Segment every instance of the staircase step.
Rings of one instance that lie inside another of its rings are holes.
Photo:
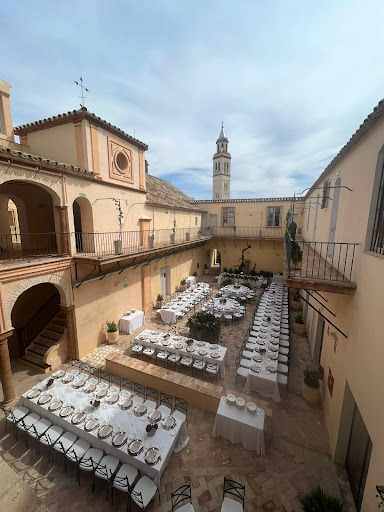
[[[53,340],[49,338],[47,338],[41,335],[39,335],[33,342],[34,345],[35,343],[41,346],[45,347],[46,350],[52,346],[52,345],[56,344],[56,340]]]
[[[43,347],[33,342],[31,345],[29,345],[25,352],[25,354],[32,353],[37,356],[39,356],[43,357],[47,351],[47,347]]]
[[[65,331],[64,330],[65,327],[59,324],[57,324],[52,321],[53,322],[50,322],[46,328],[46,329],[50,330],[59,334],[61,334]]]
[[[66,320],[64,319],[66,319],[66,315],[64,311],[60,311],[57,315],[56,317],[62,319]]]
[[[40,334],[41,335],[52,340],[57,341],[61,338],[62,334],[52,330],[46,327]]]
[[[46,364],[40,359],[36,357],[31,354],[25,354],[21,359],[24,363],[43,372],[47,372],[51,370],[51,366]]]
[[[66,320],[67,319],[56,316],[51,322],[59,326],[65,327],[66,325]]]

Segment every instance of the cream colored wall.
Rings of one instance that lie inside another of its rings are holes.
[[[206,245],[207,249],[217,249],[221,255],[221,271],[224,268],[233,268],[241,264],[242,249],[246,248],[248,244],[252,246],[244,254],[246,260],[250,260],[249,268],[251,271],[256,263],[256,272],[263,270],[275,273],[279,273],[283,271],[283,242],[280,240],[265,240],[225,239],[217,238],[215,242],[210,242]]]
[[[335,242],[360,242],[358,256],[355,260],[355,268],[354,279],[357,285],[354,296],[321,292],[328,301],[327,305],[337,316],[331,320],[348,336],[347,340],[326,322],[321,363],[325,370],[323,407],[328,430],[331,450],[333,456],[337,452],[338,438],[350,435],[347,426],[340,424],[346,382],[349,385],[372,441],[373,447],[361,512],[369,512],[377,508],[377,503],[375,486],[383,481],[384,440],[382,434],[382,426],[384,422],[384,412],[380,402],[382,384],[384,350],[381,320],[383,316],[383,286],[384,262],[383,258],[363,251],[366,235],[378,154],[383,144],[384,136],[384,120],[380,120],[337,165],[328,176],[333,186],[338,177],[342,177],[342,184],[352,188],[352,193],[341,188]],[[319,207],[316,240],[327,241],[332,207],[332,200],[324,210]],[[308,231],[306,225],[308,210],[304,216],[304,236],[311,241],[315,211],[311,210]],[[332,399],[327,388],[327,378],[330,367],[334,377],[334,389]],[[333,338],[328,334],[335,332],[338,338],[335,352]],[[310,196],[314,198],[319,193],[321,202],[322,190],[312,192]],[[330,318],[330,314],[325,311],[324,316]],[[334,188],[329,195],[333,198]]]
[[[98,126],[97,128],[100,164],[100,172],[103,179],[106,182],[117,184],[122,187],[130,187],[135,189],[139,189],[139,149],[123,139],[107,132],[108,131]],[[125,183],[121,181],[110,178],[109,173],[108,137],[110,137],[112,140],[126,148],[130,149],[132,160],[131,159],[132,169],[133,183]],[[142,197],[146,197],[143,194]]]
[[[118,325],[118,320],[123,316],[126,311],[132,308],[138,309],[142,309],[141,283],[141,268],[124,271],[122,274],[114,274],[103,279],[90,282],[74,289],[75,313],[79,353],[79,358],[83,357],[105,340],[104,328],[106,321],[115,321]]]
[[[200,247],[186,253],[181,253],[171,257],[165,258],[151,264],[151,287],[152,299],[155,305],[156,301],[157,295],[161,293],[160,278],[160,269],[165,266],[170,265],[170,289],[171,293],[175,292],[180,286],[180,282],[185,276],[192,275],[196,271],[198,275],[197,280],[203,273],[204,266],[207,250],[209,251],[206,246]],[[199,268],[197,268],[197,264],[199,264]]]
[[[76,145],[74,123],[69,123],[34,132],[28,133],[27,138],[30,153],[38,155],[55,161],[62,162],[77,166]]]
[[[238,203],[234,202],[218,203],[200,203],[197,205],[208,212],[206,225],[209,226],[209,214],[218,214],[218,226],[221,226],[221,213],[223,207],[235,207],[235,225],[238,227],[267,227],[267,215],[268,207],[281,207],[283,208],[281,220],[281,226],[285,228],[286,214],[291,208],[291,201],[263,201],[261,202],[242,202]],[[295,205],[295,212],[301,211],[299,204]]]

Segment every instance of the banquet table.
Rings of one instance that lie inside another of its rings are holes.
[[[119,322],[119,330],[127,333],[132,334],[135,330],[143,325],[145,321],[144,312],[139,310],[134,311],[136,312],[129,314],[131,315],[126,315],[121,318]]]
[[[177,319],[177,313],[183,312],[183,309],[190,309],[195,303],[200,301],[205,298],[209,290],[209,286],[205,283],[199,283],[198,285],[193,287],[189,288],[178,296],[172,301],[162,307],[159,311],[160,316],[164,323],[171,324],[176,323]]]
[[[277,284],[272,284],[269,291],[265,292],[259,305],[256,316],[259,320],[259,324],[257,334],[255,338],[256,348],[243,392],[247,394],[254,390],[267,398],[271,398],[276,402],[280,402],[280,393],[277,381],[277,372],[279,341],[281,321],[281,311],[283,296],[283,285]],[[258,362],[254,359],[260,359]]]
[[[165,350],[170,353],[176,353],[183,357],[186,356],[203,359],[205,362],[218,365],[219,373],[221,378],[224,378],[225,374],[225,367],[227,355],[227,348],[221,345],[214,345],[214,349],[210,343],[193,339],[193,345],[188,346],[186,342],[189,338],[182,336],[171,335],[145,329],[135,338],[136,342],[144,346],[149,346]],[[205,355],[198,354],[201,350],[206,351]],[[211,354],[217,352],[218,356],[213,358]],[[182,348],[175,348],[179,343]]]
[[[219,313],[223,316],[227,314],[232,314],[236,313],[240,311],[241,305],[234,299],[216,298],[206,303],[206,310],[208,311],[219,314]]]
[[[265,452],[264,443],[264,430],[265,414],[262,409],[257,409],[257,412],[250,412],[246,407],[240,408],[237,405],[228,403],[225,397],[221,397],[215,420],[212,435],[214,438],[221,437],[230,441],[234,444],[240,443],[247,450],[255,451],[258,455],[263,456]]]
[[[84,423],[75,426],[71,421],[71,416],[64,418],[60,416],[59,411],[52,412],[48,408],[50,404],[41,405],[37,402],[38,398],[32,399],[27,398],[29,391],[21,396],[20,403],[31,411],[51,421],[53,425],[61,426],[66,432],[71,432],[90,443],[92,447],[101,449],[105,454],[117,457],[121,463],[128,463],[135,467],[144,475],[149,476],[159,488],[161,476],[169,462],[173,451],[180,451],[189,441],[185,425],[181,420],[176,420],[175,436],[160,426],[155,435],[151,437],[147,436],[145,429],[148,420],[143,421],[141,417],[136,417],[132,410],[124,410],[117,406],[103,402],[97,410],[90,405],[91,397],[80,389],[76,389],[70,384],[66,384],[57,379],[54,386],[46,392],[54,399],[60,400],[65,404],[70,404],[75,407],[75,411],[83,411],[121,431],[135,435],[144,442],[150,442],[152,446],[159,448],[162,454],[159,462],[153,466],[146,464],[144,460],[146,449],[136,456],[131,456],[127,451],[127,442],[121,447],[115,447],[112,443],[113,435],[106,439],[100,439],[97,434],[98,428],[91,432],[84,430]],[[39,389],[46,390],[47,379],[39,384]]]
[[[232,297],[234,298],[245,297],[252,292],[248,287],[242,285],[228,285],[220,289],[220,292],[222,296],[227,297]]]

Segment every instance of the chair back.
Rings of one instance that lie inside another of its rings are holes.
[[[83,362],[81,362],[81,371],[87,374],[88,375],[90,375],[91,365],[87,363]]]
[[[90,364],[90,376],[96,378],[98,382],[100,378],[100,369],[92,366]]]
[[[76,368],[80,370],[81,368],[82,362],[80,360],[76,359],[72,359],[71,362],[72,367]]]
[[[235,497],[236,498],[241,501],[243,509],[244,509],[245,492],[245,486],[233,480],[224,477],[223,496],[223,501],[225,497],[228,494]]]
[[[145,398],[148,399],[154,399],[152,400],[156,402],[157,405],[158,401],[158,390],[148,387],[146,387],[146,393]]]
[[[99,463],[97,466],[97,475],[95,475],[101,477],[99,478],[104,478],[105,480],[109,480],[111,479],[113,475],[110,469],[108,472],[108,469],[106,465],[103,465]]]
[[[123,492],[130,492],[130,490],[129,481],[127,476],[121,477],[115,476],[113,481],[113,485],[117,488],[117,487]]]
[[[169,407],[172,411],[173,405],[173,398],[172,396],[162,392],[160,394],[160,405],[165,405]]]
[[[175,403],[174,410],[179,410],[183,411],[187,415],[188,406],[188,402],[183,399],[176,397],[175,398]]]
[[[116,385],[119,389],[120,391],[122,388],[122,381],[121,377],[113,374],[110,374],[110,384],[112,385]]]
[[[62,443],[60,440],[57,440],[54,444],[54,448],[57,444],[57,446],[60,446],[62,453],[64,453],[65,455],[66,452]]]
[[[135,489],[132,489],[130,492],[131,496],[135,501],[139,507],[143,510],[144,510],[144,505],[143,501],[142,494],[141,492],[135,491]]]
[[[110,384],[110,380],[111,376],[109,372],[102,370],[100,370],[100,372],[99,377],[100,381],[105,381],[108,385]]]
[[[94,471],[96,469],[97,465],[98,464],[95,464],[92,458],[93,457],[90,457],[86,459],[83,458],[79,459],[79,465],[81,462],[81,468],[85,470],[90,470]]]
[[[188,500],[190,504],[192,502],[191,495],[191,484],[187,484],[180,487],[174,491],[171,495],[172,508],[172,512],[183,502],[187,500]]]
[[[165,324],[157,324],[157,329],[158,331],[162,331],[165,332]]]
[[[145,400],[145,386],[142,385],[137,383],[134,383],[134,393],[138,395],[141,395]]]
[[[132,392],[133,390],[133,381],[132,381],[129,379],[123,377],[122,380],[122,389]]]

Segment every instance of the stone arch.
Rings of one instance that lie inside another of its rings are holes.
[[[15,286],[8,295],[5,301],[4,307],[5,311],[5,329],[11,329],[12,327],[11,315],[14,305],[21,294],[28,289],[36,285],[44,283],[51,283],[59,290],[61,305],[66,306],[72,305],[71,288],[68,282],[64,277],[54,274],[49,274],[40,276],[33,277],[23,280],[23,282]]]
[[[48,192],[51,195],[53,206],[64,206],[65,202],[63,192],[62,180],[55,176],[51,176],[40,172],[33,173],[20,169],[12,168],[7,174],[3,173],[0,173],[0,186],[8,182],[21,181],[27,183],[33,184],[42,188]]]

